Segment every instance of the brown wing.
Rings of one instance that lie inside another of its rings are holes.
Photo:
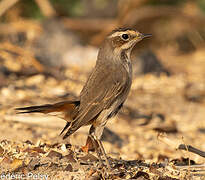
[[[87,124],[102,112],[103,109],[105,109],[109,108],[116,99],[118,96],[123,94],[122,92],[125,90],[130,88],[130,86],[126,86],[127,81],[128,79],[128,75],[124,69],[108,69],[101,67],[96,67],[91,75],[88,80],[80,94],[80,105],[78,114],[74,120],[71,124],[71,125],[64,137],[63,136],[64,139],[73,133],[82,126]],[[123,102],[124,100],[122,96]]]

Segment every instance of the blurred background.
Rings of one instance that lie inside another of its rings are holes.
[[[9,140],[11,144],[17,142],[21,145],[29,139],[35,147],[37,142],[41,144],[64,143],[58,135],[65,122],[55,117],[47,117],[39,115],[16,115],[13,108],[29,105],[39,105],[43,103],[52,103],[77,97],[91,70],[95,64],[99,46],[109,32],[118,27],[131,27],[143,33],[152,33],[152,37],[137,44],[132,53],[133,73],[133,85],[128,99],[124,107],[117,117],[108,123],[108,127],[105,131],[103,138],[106,149],[111,157],[126,159],[137,159],[148,160],[152,162],[163,162],[167,159],[170,163],[174,158],[181,162],[188,157],[195,163],[204,163],[204,159],[197,155],[182,151],[176,151],[177,145],[186,143],[205,151],[205,34],[205,0],[199,0],[74,0],[0,0],[0,119],[1,123],[0,130],[0,141]],[[72,137],[71,144],[83,145],[86,139],[87,129],[82,129]],[[6,149],[6,144],[0,145]],[[164,136],[159,138],[160,133]]]
[[[120,0],[114,0],[110,1],[106,0],[42,0],[20,0],[2,0],[0,3],[0,18],[1,22],[0,35],[2,49],[1,62],[2,76],[6,73],[13,73],[30,74],[48,71],[48,68],[64,68],[70,66],[84,66],[93,65],[96,59],[97,49],[107,34],[114,29],[118,27],[130,27],[144,33],[152,33],[153,37],[149,40],[147,40],[136,47],[133,53],[133,63],[136,68],[134,74],[143,74],[151,72],[159,74],[163,72],[168,75],[172,73],[186,71],[183,67],[187,62],[176,60],[175,56],[185,57],[203,49],[204,45],[204,20],[205,2],[202,0],[195,1],[169,0],[158,1],[154,0],[130,0],[126,1]],[[8,64],[13,65],[10,68]],[[14,54],[17,56],[13,59]],[[22,59],[20,63],[18,59]],[[24,56],[29,56],[29,59]]]

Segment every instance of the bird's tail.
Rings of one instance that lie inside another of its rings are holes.
[[[76,107],[77,106],[78,106],[80,102],[78,101],[65,101],[61,102],[53,104],[48,104],[37,106],[31,106],[19,108],[14,109],[20,112],[17,112],[17,114],[28,113],[46,113],[44,114],[55,112],[63,112],[67,113],[74,110]]]
[[[29,113],[46,113],[44,114],[59,112],[61,113],[59,114],[63,114],[64,118],[67,122],[65,126],[61,132],[60,135],[66,130],[68,129],[68,132],[63,136],[63,140],[64,139],[73,133],[75,131],[70,130],[70,126],[72,121],[75,116],[75,111],[78,106],[79,106],[80,102],[81,101],[65,101],[61,102],[53,104],[48,104],[37,106],[31,106],[19,108],[16,108],[18,114]]]

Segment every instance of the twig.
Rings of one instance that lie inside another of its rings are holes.
[[[0,3],[0,16],[2,16],[5,12],[19,1],[20,0],[2,0]]]
[[[32,52],[25,50],[22,48],[18,46],[16,46],[10,43],[5,43],[7,42],[0,44],[0,49],[3,49],[8,50],[12,52],[16,53],[23,57],[25,57],[21,60],[26,60],[31,62],[31,63],[34,67],[36,69],[40,72],[43,72],[45,68],[44,67],[39,61],[35,59],[33,54],[32,53]]]
[[[197,164],[195,165],[191,165],[188,167],[196,169],[198,168],[199,170],[201,167],[201,169],[205,168],[205,164]],[[185,166],[181,166],[177,165],[179,166],[174,166],[178,169],[187,169],[187,168],[186,164]]]
[[[37,5],[38,5],[43,15],[47,17],[54,17],[56,15],[56,11],[55,10],[52,6],[50,2],[47,0],[35,0]]]
[[[185,150],[199,155],[200,156],[205,158],[205,152],[193,147],[193,146],[190,145],[180,144],[178,148],[178,149],[183,150]]]

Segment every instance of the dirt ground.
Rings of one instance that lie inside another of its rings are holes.
[[[34,20],[23,19],[15,8],[6,18],[11,20],[0,23],[0,157],[0,179],[49,179],[53,180],[88,179],[92,180],[103,179],[173,180],[180,179],[205,180],[205,73],[205,44],[204,17],[191,1],[181,9],[176,9],[175,6],[142,7],[141,11],[137,8],[118,17],[109,20],[102,18],[98,24],[93,19],[51,18],[41,22]],[[134,72],[132,87],[128,98],[122,109],[117,116],[109,120],[103,135],[102,140],[111,165],[111,171],[99,162],[97,154],[93,152],[86,153],[81,150],[86,141],[89,127],[83,127],[66,140],[59,135],[66,122],[57,115],[27,114],[17,114],[15,108],[27,106],[54,103],[71,99],[78,96],[95,62],[99,45],[111,28],[117,26],[117,22],[124,26],[128,24],[137,29],[138,27],[145,30],[144,33],[152,33],[153,37],[138,44],[132,55]],[[132,16],[139,11],[140,16]],[[138,7],[138,0],[135,5]]]
[[[156,179],[160,180],[183,179],[205,179],[205,159],[197,154],[178,149],[180,144],[190,145],[200,150],[205,150],[205,103],[204,99],[205,95],[205,75],[204,71],[205,63],[205,49],[200,49],[188,55],[169,55],[169,49],[156,51],[158,57],[162,59],[165,66],[173,73],[170,77],[164,74],[158,75],[148,74],[134,77],[131,91],[128,99],[120,113],[114,118],[108,122],[107,127],[103,136],[103,142],[112,168],[111,172],[99,163],[97,156],[93,151],[88,154],[81,151],[81,148],[85,143],[87,136],[88,127],[83,127],[68,139],[63,140],[59,134],[66,122],[58,117],[38,114],[17,115],[14,108],[30,105],[38,105],[46,103],[51,103],[72,98],[78,95],[89,73],[82,68],[67,68],[60,71],[64,78],[57,77],[43,73],[30,76],[25,76],[11,75],[7,76],[6,83],[1,86],[0,93],[0,120],[1,124],[0,129],[0,172],[1,178],[9,177],[33,179]]]

